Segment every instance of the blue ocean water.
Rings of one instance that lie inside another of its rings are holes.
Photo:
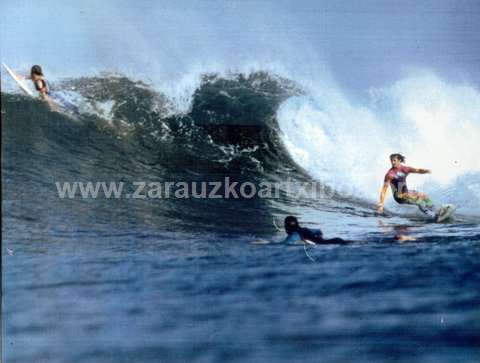
[[[391,207],[387,216],[380,218],[374,215],[375,204],[364,197],[337,192],[329,195],[292,197],[282,191],[279,198],[211,199],[60,198],[55,182],[122,181],[130,185],[135,181],[181,181],[222,180],[226,175],[240,181],[289,180],[299,183],[315,181],[293,159],[278,127],[277,108],[300,91],[292,83],[264,73],[206,78],[195,94],[190,113],[171,114],[168,98],[141,84],[119,76],[72,79],[62,85],[90,95],[82,100],[84,112],[78,118],[49,111],[44,103],[13,94],[2,93],[3,163],[3,357],[6,362],[223,362],[227,361],[326,362],[477,362],[479,357],[480,226],[471,208],[444,224],[429,223],[413,208],[401,213]],[[287,214],[296,214],[305,225],[323,229],[325,237],[339,236],[352,241],[351,245],[287,245],[281,242],[286,235],[278,228]],[[98,111],[101,105],[110,104],[105,95],[115,95],[108,111]],[[398,241],[398,235],[413,237],[416,241]]]
[[[76,110],[53,112],[37,99],[23,97],[2,69],[1,77],[2,159],[2,362],[112,363],[125,362],[318,362],[479,363],[480,357],[480,146],[479,38],[480,2],[472,0],[418,1],[310,1],[268,0],[256,1],[110,0],[78,2],[7,0],[1,2],[0,45],[2,61],[24,76],[33,64],[40,64],[55,93]],[[431,175],[409,175],[408,187],[429,193],[437,207],[447,202],[458,206],[454,218],[440,224],[430,222],[413,206],[398,205],[388,195],[385,216],[374,215],[390,153],[405,153],[407,165],[431,169]],[[258,186],[263,182],[281,183],[278,196],[218,199],[186,197],[156,198],[148,183],[181,182],[188,184],[226,180]],[[304,226],[322,229],[326,238],[340,237],[352,242],[346,245],[286,245],[281,227],[286,215],[296,215]],[[124,183],[126,189],[118,197],[61,196],[62,184]],[[135,183],[146,183],[145,198],[134,198]],[[300,194],[303,184],[311,188]]]

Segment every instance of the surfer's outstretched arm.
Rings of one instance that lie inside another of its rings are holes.
[[[32,77],[28,75],[24,75],[18,74],[16,73],[15,75],[18,79],[27,81],[31,81],[32,79]]]
[[[385,181],[381,191],[380,198],[380,200],[377,206],[377,212],[379,213],[383,213],[384,205],[386,194],[388,190],[389,185],[389,181]]]
[[[431,173],[431,170],[427,169],[420,168],[416,168],[410,167],[410,173],[427,174]]]

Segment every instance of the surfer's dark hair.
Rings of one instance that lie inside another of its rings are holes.
[[[43,76],[42,68],[38,65],[33,65],[31,68],[31,76],[36,75]]]
[[[298,230],[299,228],[299,223],[296,217],[292,216],[287,216],[284,221],[284,226],[287,233],[289,234]]]
[[[405,162],[405,156],[401,155],[403,154],[397,153],[395,153],[390,155],[390,160],[396,159],[400,160],[401,163]]]

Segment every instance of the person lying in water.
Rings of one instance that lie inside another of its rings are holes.
[[[291,243],[295,243],[299,241],[304,241],[317,244],[345,244],[349,242],[340,238],[324,239],[322,231],[318,229],[311,229],[300,226],[297,218],[293,216],[286,216],[284,223],[285,231],[288,235],[284,242]]]
[[[405,204],[416,205],[423,213],[432,218],[436,218],[436,215],[432,201],[427,194],[408,189],[406,182],[407,176],[411,173],[427,174],[432,172],[427,169],[415,168],[408,166],[402,164],[405,162],[405,157],[398,153],[390,154],[390,161],[392,166],[388,171],[384,179],[384,184],[380,196],[380,200],[377,206],[377,213],[382,214],[384,210],[384,202],[389,185],[392,191],[393,196],[396,202],[400,204]]]

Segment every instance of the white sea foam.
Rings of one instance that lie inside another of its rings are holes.
[[[432,169],[432,175],[410,175],[409,187],[424,190],[432,194],[438,203],[451,202],[465,207],[464,212],[478,212],[480,198],[477,192],[480,179],[480,144],[480,92],[469,85],[450,84],[432,73],[422,72],[405,78],[386,88],[371,90],[371,99],[365,104],[354,104],[334,87],[330,89],[323,84],[321,90],[312,89],[305,96],[288,99],[279,110],[278,117],[283,139],[294,160],[313,176],[339,190],[356,194],[371,201],[376,201],[386,172],[389,167],[388,154],[401,151],[407,158],[406,165]]]

